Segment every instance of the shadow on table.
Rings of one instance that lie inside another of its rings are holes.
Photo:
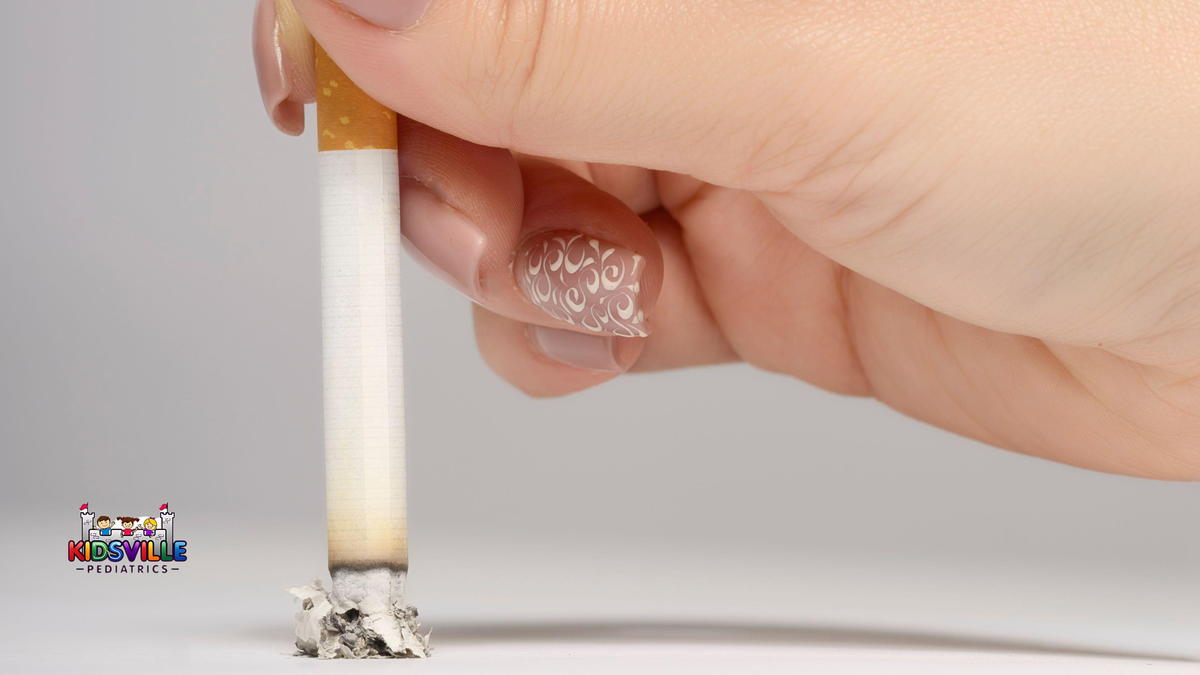
[[[998,652],[1178,661],[1187,662],[1193,661],[1182,656],[1099,649],[1038,642],[866,628],[847,628],[767,623],[715,623],[680,621],[628,621],[613,620],[584,622],[562,621],[520,622],[438,622],[433,632],[434,647],[443,646],[514,642],[544,642],[722,644],[824,647],[845,647],[980,652]]]

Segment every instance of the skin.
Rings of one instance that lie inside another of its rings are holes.
[[[488,235],[474,311],[480,351],[495,371],[532,396],[564,395],[618,376],[554,363],[530,344],[528,324],[566,328],[532,306],[515,287],[508,265],[525,232],[576,222],[647,256],[651,337],[619,340],[617,359],[626,371],[652,371],[740,360],[844,394],[875,397],[907,415],[996,446],[1096,470],[1163,479],[1200,480],[1200,49],[1200,6],[1184,2],[878,2],[610,0],[435,0],[419,24],[399,31],[372,25],[330,0],[294,0],[302,21],[355,82],[401,115],[401,173],[430,188]],[[312,98],[302,85],[289,93],[292,105]],[[284,44],[302,44],[305,36],[293,32]]]

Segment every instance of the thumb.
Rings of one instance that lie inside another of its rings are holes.
[[[478,144],[507,147],[525,153],[565,159],[631,165],[681,172],[723,184],[746,175],[745,164],[760,156],[778,157],[788,142],[779,136],[777,123],[792,116],[783,97],[794,96],[794,67],[803,46],[794,37],[786,3],[721,0],[682,3],[678,0],[336,0],[294,0],[306,26],[338,64],[365,91],[400,114]]]

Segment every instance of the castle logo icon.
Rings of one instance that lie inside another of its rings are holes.
[[[79,506],[80,539],[68,541],[67,561],[77,564],[76,570],[92,573],[113,574],[165,573],[179,570],[178,564],[188,561],[187,541],[174,538],[174,514],[167,503],[161,504],[156,514],[146,516],[97,514],[89,508],[89,503],[85,502]]]

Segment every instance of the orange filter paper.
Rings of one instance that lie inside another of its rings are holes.
[[[318,43],[315,47],[316,100],[318,144],[318,151],[369,149],[397,149],[396,114],[374,100],[350,80]]]

